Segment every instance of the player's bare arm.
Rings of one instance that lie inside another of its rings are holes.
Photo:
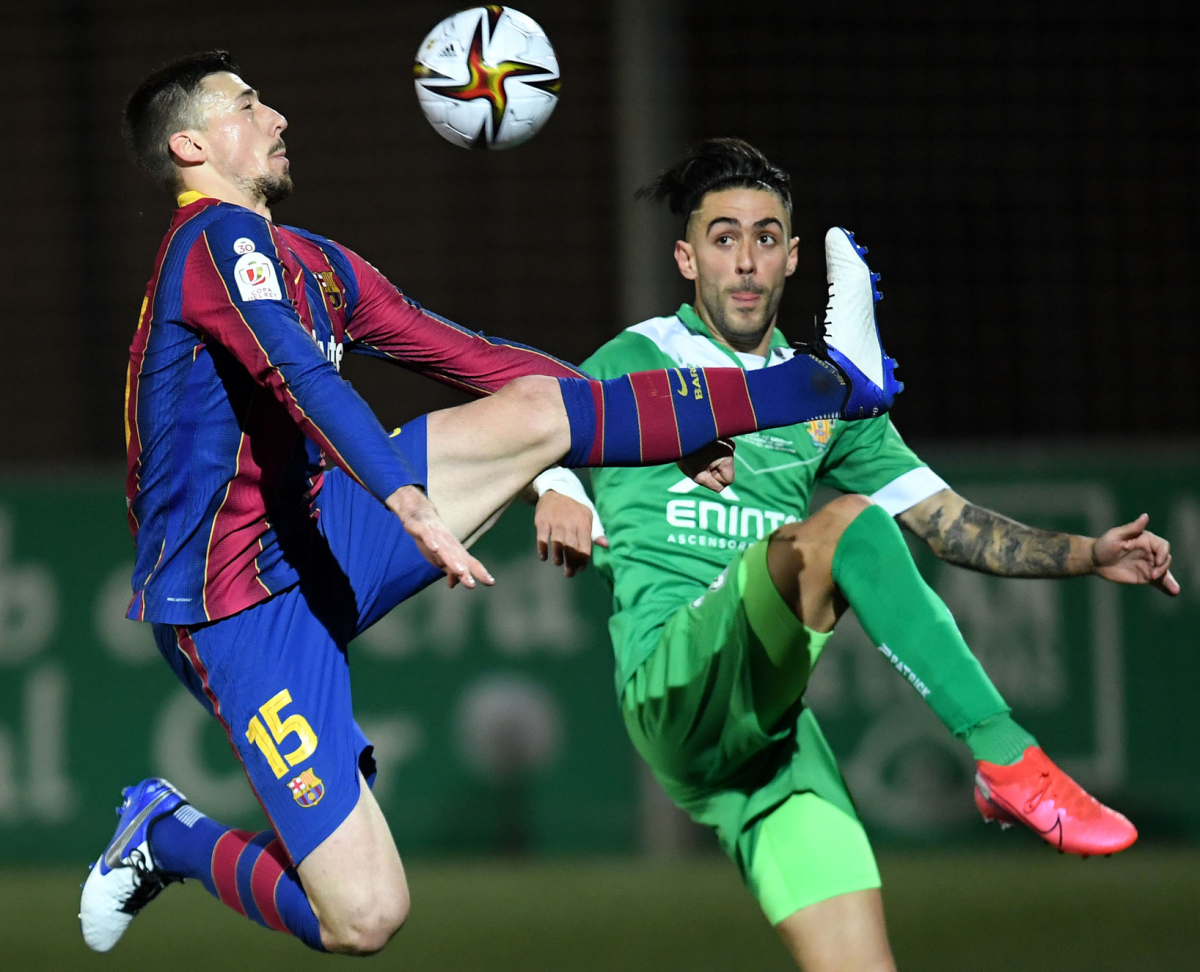
[[[962,567],[1000,576],[1032,578],[1058,578],[1095,574],[1113,582],[1131,584],[1152,584],[1172,597],[1179,593],[1179,586],[1170,572],[1171,556],[1168,542],[1147,530],[1148,517],[1145,513],[1129,523],[1115,527],[1096,538],[1031,527],[972,503],[953,491],[946,488],[899,515],[900,523],[927,543],[939,558]]]

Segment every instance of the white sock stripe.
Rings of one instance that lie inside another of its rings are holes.
[[[173,814],[179,822],[190,828],[195,827],[193,826],[206,816],[189,804],[184,804],[177,808]]]

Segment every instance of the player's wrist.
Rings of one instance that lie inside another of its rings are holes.
[[[592,514],[591,535],[592,540],[603,535],[604,531],[598,513],[577,476],[565,468],[556,466],[545,471],[533,480],[531,484],[539,499],[547,492],[556,492],[586,507]]]

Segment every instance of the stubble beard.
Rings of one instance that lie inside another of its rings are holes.
[[[765,289],[749,288],[744,289],[764,296],[760,317],[751,324],[745,320],[732,320],[726,312],[727,299],[730,294],[740,290],[723,290],[715,286],[702,286],[700,295],[713,327],[724,340],[737,351],[750,352],[758,346],[776,314],[782,294],[780,288],[769,292]]]
[[[259,177],[254,180],[254,187],[264,203],[270,208],[281,202],[289,196],[293,188],[293,182],[289,173],[278,176],[273,174]]]
[[[293,188],[293,181],[288,173],[281,175],[271,174],[261,175],[251,179],[239,179],[239,188],[257,202],[263,203],[269,208],[286,199],[290,194]]]

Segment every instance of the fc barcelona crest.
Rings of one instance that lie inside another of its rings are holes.
[[[811,440],[816,448],[821,449],[828,443],[831,437],[834,425],[834,420],[826,419],[818,420],[807,422],[806,425]]]
[[[339,310],[344,304],[343,292],[333,271],[316,271],[315,275],[322,290],[329,301],[332,310]]]
[[[290,781],[287,785],[292,792],[294,800],[302,807],[311,807],[319,803],[326,791],[323,782],[314,772],[311,768],[304,770],[301,774]]]

